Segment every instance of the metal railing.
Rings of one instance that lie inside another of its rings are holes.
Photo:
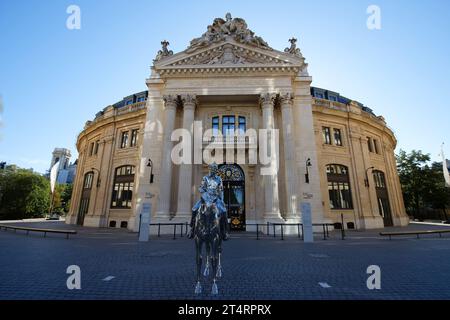
[[[173,226],[173,237],[174,241],[176,239],[177,231],[177,227],[180,226],[180,237],[182,237],[187,234],[187,232],[189,224],[186,222],[184,223],[150,223],[149,226],[156,226],[158,227],[158,231],[157,236],[160,237],[161,237],[161,226]]]

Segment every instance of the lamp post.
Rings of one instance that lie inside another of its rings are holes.
[[[98,174],[96,186],[97,188],[100,187],[101,180],[100,179],[100,172],[99,170],[95,168],[91,168],[91,170],[93,170],[97,171]]]
[[[306,161],[306,165],[305,163],[306,168],[305,179],[305,183],[309,184],[309,167],[311,167],[312,166],[310,158],[309,157]]]
[[[153,164],[151,159],[149,158],[148,160],[147,167],[150,167],[150,184],[153,183],[154,176],[153,173]]]
[[[375,167],[372,166],[372,167],[367,168],[365,171],[365,186],[368,187],[369,187],[369,183],[368,172],[369,170],[373,170]]]

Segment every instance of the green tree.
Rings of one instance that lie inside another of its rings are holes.
[[[57,184],[55,188],[55,193],[53,201],[53,212],[56,212],[60,214],[63,214],[68,212],[70,208],[70,202],[73,188],[73,184]]]
[[[14,166],[9,166],[0,172],[0,219],[18,219],[42,217],[48,212],[50,203],[50,190],[49,181],[44,177],[39,174],[27,169],[19,169]]]
[[[401,183],[406,211],[415,218],[432,218],[428,216],[424,216],[425,209],[443,210],[444,214],[443,218],[447,220],[445,214],[445,208],[450,205],[450,189],[445,189],[442,167],[442,163],[434,163],[430,165],[430,154],[424,154],[420,151],[412,150],[409,154],[402,149],[397,156],[397,167]]]
[[[446,208],[450,206],[450,188],[445,187],[445,182],[443,174],[442,162],[434,162],[428,170],[427,179],[425,182],[427,189],[424,195],[424,200],[425,206],[438,210],[442,211],[442,218],[447,221],[449,218],[446,213]]]

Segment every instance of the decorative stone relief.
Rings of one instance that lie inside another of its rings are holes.
[[[171,108],[171,107],[175,108],[177,106],[178,102],[178,96],[176,95],[165,95],[164,94],[163,99],[165,103],[166,109],[167,107]]]
[[[171,44],[166,40],[165,40],[161,42],[162,48],[162,49],[158,51],[156,58],[155,57],[154,61],[159,61],[164,58],[169,56],[173,55],[173,51],[172,50],[168,50],[168,46]]]
[[[281,105],[292,105],[293,101],[293,98],[292,93],[288,92],[286,93],[280,94],[280,97]]]
[[[237,42],[253,46],[267,50],[274,50],[260,37],[255,35],[255,33],[249,29],[244,19],[240,18],[232,18],[231,14],[227,12],[226,19],[216,18],[213,22],[213,24],[208,26],[206,32],[201,37],[193,39],[185,52],[190,53],[202,48],[206,47],[211,44],[220,42],[226,40],[227,37],[231,37]]]
[[[291,44],[292,45],[288,48],[285,48],[284,52],[295,55],[299,57],[303,57],[302,56],[300,49],[296,46],[297,39],[293,37],[294,38],[289,39],[289,41]]]
[[[260,102],[262,106],[269,105],[269,104],[273,106],[276,98],[276,94],[272,93],[265,93],[260,95]]]
[[[196,55],[178,61],[170,66],[189,65],[205,65],[240,64],[266,64],[277,65],[286,64],[286,61],[261,54],[260,53],[230,44],[225,44],[225,45],[211,49]]]
[[[196,97],[196,95],[192,94],[186,94],[181,96],[181,101],[182,101],[184,106],[188,105],[193,106],[195,106],[197,102]]]

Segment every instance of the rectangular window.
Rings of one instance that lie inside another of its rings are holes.
[[[324,97],[325,96],[321,93],[316,93],[315,96],[317,98],[323,99]]]
[[[145,97],[139,97],[137,100],[137,102],[141,102],[145,101]]]
[[[112,199],[111,206],[113,208],[131,208],[134,183],[132,182],[118,182],[114,184],[114,186],[112,195]]]
[[[375,139],[373,139],[373,143],[374,151],[376,154],[379,154],[378,141]]]
[[[332,101],[337,101],[337,98],[334,96],[329,96],[329,100]]]
[[[133,104],[133,100],[128,100],[127,102],[126,100],[126,105],[130,105]]]
[[[219,132],[219,118],[220,117],[216,116],[212,118],[212,124],[213,136],[218,136]]]
[[[240,135],[244,135],[246,131],[246,118],[243,116],[239,116],[238,132]]]
[[[235,117],[233,116],[223,116],[222,119],[222,134],[225,135],[234,135],[235,127]]]
[[[337,146],[342,146],[342,142],[341,131],[342,130],[334,128],[334,144]]]
[[[100,142],[98,139],[95,143],[94,151],[93,154],[96,155],[98,154],[98,151]]]
[[[94,143],[93,141],[90,145],[89,152],[89,156],[92,156],[94,151]]]
[[[126,148],[128,144],[128,137],[129,133],[128,131],[124,131],[123,133],[122,131],[121,140],[121,146],[119,147],[123,148]]]
[[[138,136],[138,129],[133,129],[131,132],[131,138],[130,147],[134,147],[137,146]]]
[[[369,152],[373,152],[372,139],[369,137],[367,137],[367,140]]]
[[[322,128],[323,138],[324,144],[332,145],[331,141],[331,137],[330,128],[328,127],[324,127]]]
[[[349,183],[345,182],[328,182],[328,186],[330,205],[331,209],[352,209],[352,202],[350,188]]]

